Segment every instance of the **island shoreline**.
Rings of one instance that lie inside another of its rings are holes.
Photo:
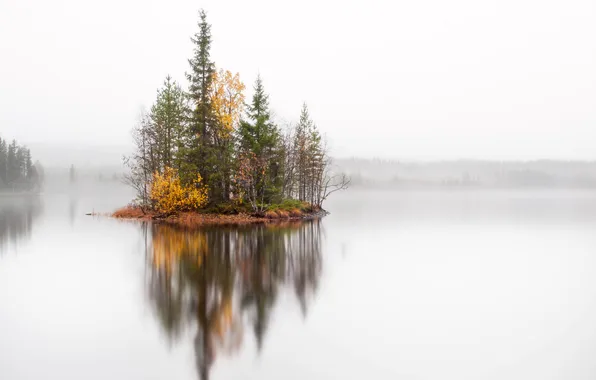
[[[144,222],[161,223],[186,227],[214,226],[215,225],[232,225],[239,226],[243,225],[272,224],[287,222],[297,222],[320,219],[330,213],[323,209],[314,210],[297,214],[292,214],[285,212],[279,212],[268,211],[261,214],[262,215],[241,212],[229,214],[193,211],[185,212],[178,212],[166,215],[153,211],[134,206],[125,206],[108,215],[113,218],[123,220]]]

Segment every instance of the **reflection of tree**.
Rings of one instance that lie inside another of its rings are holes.
[[[30,197],[13,197],[0,198],[0,247],[6,243],[9,242],[14,244],[22,238],[30,236],[34,219],[38,217],[42,211],[42,204],[40,199],[35,196]]]
[[[241,348],[244,332],[243,321],[250,320],[259,351],[262,347],[272,310],[279,293],[289,286],[294,288],[302,311],[306,313],[309,299],[315,292],[322,268],[321,249],[321,229],[319,221],[270,226],[218,227],[188,230],[162,225],[152,225],[152,236],[148,245],[148,261],[151,270],[147,285],[149,297],[162,327],[171,342],[178,341],[189,328],[196,328],[194,343],[197,369],[200,379],[208,379],[211,367],[218,353],[231,354]]]

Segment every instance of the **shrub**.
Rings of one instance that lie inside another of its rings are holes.
[[[153,177],[153,181],[150,194],[150,198],[154,205],[155,210],[161,213],[166,214],[181,211],[190,211],[199,209],[207,204],[208,199],[207,195],[208,191],[206,187],[202,185],[202,179],[199,173],[191,185],[182,186],[177,170],[172,168],[166,167],[163,174],[155,173]]]

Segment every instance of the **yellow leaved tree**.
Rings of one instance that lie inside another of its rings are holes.
[[[238,73],[234,74],[227,70],[220,69],[219,71],[214,73],[211,90],[211,100],[214,113],[221,127],[218,138],[229,138],[240,119],[244,104],[245,99],[244,94],[245,86],[240,79]]]
[[[154,205],[155,210],[164,214],[168,214],[179,211],[190,211],[199,209],[206,205],[208,200],[208,189],[202,185],[202,179],[199,173],[192,184],[185,186],[181,184],[180,178],[177,170],[173,168],[165,167],[163,174],[156,172],[153,176],[153,181],[150,194],[150,198]]]

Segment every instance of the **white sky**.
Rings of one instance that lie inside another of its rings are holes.
[[[206,8],[214,37],[212,56],[218,67],[238,71],[249,88],[260,71],[278,119],[297,120],[302,101],[306,101],[318,126],[329,138],[335,155],[415,159],[455,158],[504,159],[560,158],[571,159],[596,159],[596,2],[592,0],[517,0],[303,1],[290,3],[279,1],[166,1],[0,0],[0,135],[29,143],[76,143],[80,145],[130,145],[130,130],[141,106],[150,106],[157,88],[168,73],[183,82],[192,48],[189,38],[195,32],[199,8]]]

